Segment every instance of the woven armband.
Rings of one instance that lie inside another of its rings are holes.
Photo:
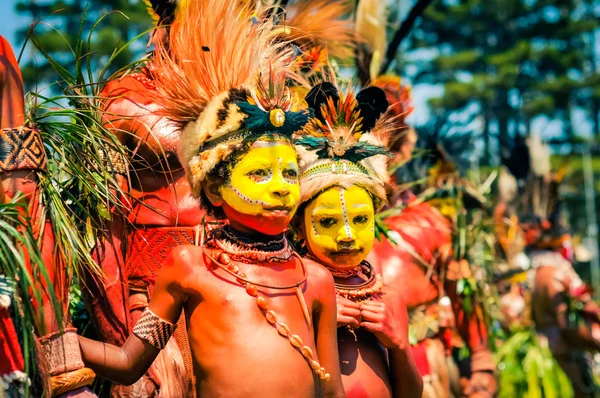
[[[74,371],[84,367],[80,351],[76,328],[65,328],[64,330],[49,334],[39,339],[46,362],[48,373],[52,376],[59,375],[63,373]]]
[[[142,314],[133,330],[134,334],[141,339],[146,341],[155,347],[162,350],[166,345],[174,331],[176,327],[176,325],[162,319],[155,314],[150,310],[147,307]]]
[[[46,156],[41,136],[37,130],[21,126],[17,128],[8,128],[0,130],[0,172],[20,170],[41,170],[46,168]]]
[[[127,162],[126,158],[124,154],[118,152],[111,148],[100,152],[100,156],[102,164],[101,166],[106,167],[111,171],[116,174],[123,175],[127,175]]]

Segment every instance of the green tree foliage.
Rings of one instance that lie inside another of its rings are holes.
[[[15,8],[18,13],[31,16],[33,25],[22,29],[17,33],[19,40],[24,42],[29,34],[37,43],[37,47],[41,47],[54,59],[62,63],[65,68],[72,72],[76,69],[73,54],[80,28],[82,27],[82,37],[88,37],[88,32],[93,31],[90,42],[85,43],[84,54],[91,53],[89,59],[94,69],[103,68],[114,51],[152,27],[152,21],[142,0],[24,0],[16,2]],[[44,88],[58,80],[55,70],[38,50],[34,48],[32,56],[22,67],[23,78],[27,89],[32,90]],[[110,62],[109,74],[139,58],[145,51],[145,41],[141,40],[135,45],[130,45],[123,49],[115,59]],[[84,14],[85,18],[81,25]]]
[[[417,72],[412,76],[414,83],[442,84],[445,89],[443,95],[430,101],[433,114],[462,113],[473,113],[481,117],[483,133],[487,145],[491,134],[497,134],[501,148],[506,146],[514,134],[529,133],[532,118],[543,115],[562,120],[566,137],[572,136],[571,110],[577,105],[590,108],[590,116],[598,110],[598,92],[592,88],[600,77],[592,64],[594,48],[589,42],[600,25],[594,15],[592,2],[573,0],[437,0],[426,9],[422,21],[414,29],[410,38],[409,53],[418,51],[429,55],[424,62],[417,63]],[[400,69],[405,66],[398,62]]]

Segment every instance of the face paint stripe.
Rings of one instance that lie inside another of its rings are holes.
[[[264,206],[266,202],[259,200],[253,200],[249,198],[242,193],[236,188],[230,184],[228,184],[228,188],[232,190],[239,198],[246,202],[250,204],[258,204],[262,206]]]
[[[352,232],[349,223],[349,219],[344,196],[345,189],[344,188],[340,188],[339,192],[341,203],[342,212],[344,224],[344,228],[348,238],[352,238]]]

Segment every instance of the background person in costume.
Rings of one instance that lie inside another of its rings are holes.
[[[582,281],[573,268],[569,232],[560,191],[561,175],[552,172],[550,168],[549,149],[538,137],[531,137],[525,147],[514,151],[506,164],[514,179],[512,195],[504,195],[510,206],[506,211],[507,215],[517,215],[525,246],[525,250],[531,260],[531,267],[533,271],[531,299],[531,317],[538,334],[546,339],[552,355],[564,371],[571,382],[575,397],[587,397],[594,396],[598,389],[591,372],[591,357],[588,353],[600,350],[600,308],[592,301],[590,290]],[[507,179],[512,176],[505,174]]]
[[[122,345],[151,298],[156,276],[169,252],[177,245],[194,243],[195,229],[204,216],[197,200],[193,197],[182,166],[176,154],[181,130],[162,113],[164,105],[153,76],[153,54],[151,53],[133,72],[111,78],[100,93],[104,99],[103,110],[106,125],[127,149],[129,159],[123,159],[119,154],[110,153],[107,159],[114,167],[123,192],[128,193],[124,199],[126,212],[121,208],[113,209],[111,226],[93,251],[106,277],[99,280],[91,278],[87,282],[87,301],[91,303],[92,318],[103,341]],[[185,321],[182,317],[181,326],[172,341],[150,370],[148,375],[131,387],[115,386],[113,394],[117,396],[156,396],[177,398],[193,387],[191,356],[185,333]],[[174,0],[147,0],[148,7],[156,22],[156,27],[151,32],[150,44],[168,46],[168,27],[174,21],[177,8],[185,13],[185,7]]]
[[[456,293],[456,280],[448,279],[448,266],[461,264],[452,260],[452,230],[447,219],[437,210],[430,205],[419,201],[406,187],[397,188],[395,172],[399,170],[393,163],[405,164],[414,143],[413,136],[404,120],[411,108],[407,89],[401,86],[399,79],[382,77],[374,82],[381,86],[386,92],[390,107],[389,115],[399,127],[397,131],[402,134],[392,147],[396,155],[391,165],[389,206],[378,217],[381,222],[378,226],[382,236],[381,242],[375,242],[371,260],[382,268],[384,282],[401,292],[409,311],[411,337],[414,347],[415,360],[424,379],[424,397],[450,397],[449,355],[451,331],[444,315],[451,304],[456,320],[456,326],[470,351],[471,379],[462,393],[467,396],[485,396],[496,393],[495,364],[488,347],[486,326],[478,317],[465,313],[460,297]],[[479,304],[474,302],[475,314]]]
[[[315,115],[300,134],[297,145],[301,157],[300,182],[303,206],[298,214],[301,234],[304,238],[310,260],[324,265],[334,275],[337,297],[337,332],[343,384],[348,397],[419,397],[422,391],[422,381],[414,363],[409,343],[406,309],[398,292],[383,284],[382,276],[364,260],[371,250],[374,239],[374,215],[385,200],[384,182],[381,178],[386,175],[386,156],[385,141],[370,131],[388,105],[382,90],[374,87],[362,90],[355,97],[353,93],[341,94],[332,83],[324,82],[313,87],[305,99]]]
[[[159,89],[165,97],[165,115],[180,124],[183,129],[179,155],[186,171],[192,192],[208,210],[227,217],[229,225],[214,228],[201,238],[201,246],[180,246],[174,249],[160,272],[150,303],[122,348],[82,339],[81,344],[85,361],[104,376],[122,383],[130,383],[143,374],[166,342],[183,310],[188,320],[188,335],[193,357],[198,396],[295,396],[300,397],[343,396],[335,335],[335,295],[331,276],[321,267],[304,265],[284,239],[283,232],[297,208],[299,193],[296,153],[288,138],[307,121],[307,112],[293,112],[290,96],[281,84],[286,77],[281,66],[287,55],[277,52],[281,47],[270,44],[272,25],[237,9],[235,2],[210,0],[193,2],[172,28],[170,36],[170,58],[163,49],[154,67]],[[259,71],[266,71],[268,81],[254,86]]]
[[[6,393],[7,397],[33,395],[84,397],[96,397],[87,387],[93,382],[95,374],[89,369],[84,368],[78,348],[76,330],[69,323],[68,308],[69,278],[67,265],[56,240],[38,180],[39,176],[47,178],[47,159],[40,132],[26,124],[23,85],[17,61],[8,42],[0,35],[0,206],[5,204],[7,210],[2,212],[2,255],[0,269],[0,353],[2,360],[0,366],[0,395]],[[29,348],[24,357],[33,359],[25,362],[9,310],[15,314],[20,338]],[[35,343],[31,340],[30,333],[35,334]],[[18,203],[13,200],[19,198],[23,200]],[[31,369],[32,361],[37,369]]]

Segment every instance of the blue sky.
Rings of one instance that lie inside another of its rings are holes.
[[[32,21],[27,17],[17,15],[14,11],[14,6],[17,0],[0,0],[0,35],[4,36],[10,43],[12,45],[15,52],[21,51],[20,50],[22,43],[16,41],[15,32],[20,28],[29,24]]]

